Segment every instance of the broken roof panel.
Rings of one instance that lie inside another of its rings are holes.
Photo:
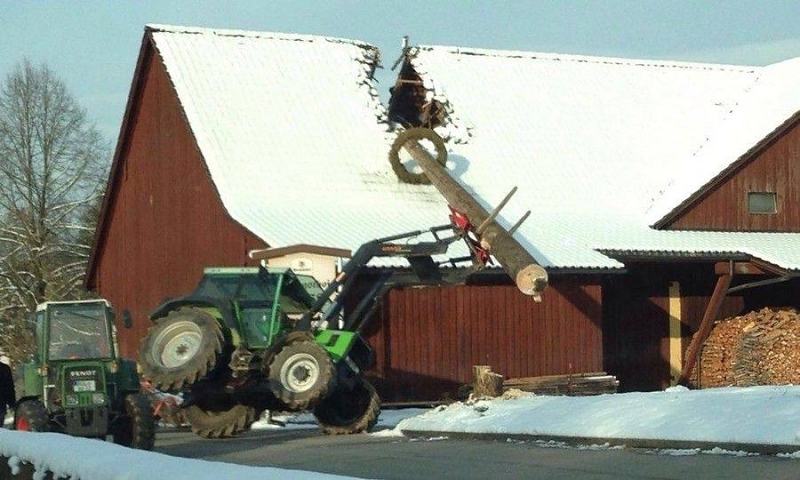
[[[377,49],[363,42],[321,37],[152,25],[148,27],[175,89],[213,180],[229,215],[270,244],[277,246],[301,243],[352,246],[374,234],[397,231],[391,217],[402,211],[420,211],[419,204],[443,203],[434,190],[398,184],[386,159],[393,135],[389,131],[386,113],[378,97],[371,74],[377,63]],[[351,217],[359,207],[375,211],[376,222],[358,227]],[[331,223],[331,210],[340,212],[348,221]],[[404,208],[409,201],[415,208]]]

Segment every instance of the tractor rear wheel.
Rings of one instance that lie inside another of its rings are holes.
[[[178,391],[185,385],[191,385],[209,373],[219,364],[225,364],[219,360],[225,344],[224,335],[218,321],[210,314],[200,309],[192,307],[184,307],[170,312],[167,316],[157,320],[140,343],[139,361],[144,377],[150,380],[155,387],[163,391]]]
[[[259,413],[254,407],[240,404],[236,404],[225,410],[207,410],[197,405],[193,405],[183,409],[186,418],[191,425],[192,431],[199,436],[210,439],[232,437],[249,430],[251,426],[259,416]]]
[[[125,414],[112,426],[111,431],[114,443],[128,447],[145,450],[153,450],[155,438],[155,419],[151,401],[145,394],[130,394],[125,397]]]
[[[319,404],[314,410],[314,414],[322,431],[327,434],[335,435],[360,433],[371,430],[377,422],[380,412],[380,399],[372,384],[360,377],[352,390],[341,388],[336,390]]]
[[[48,412],[42,403],[37,400],[27,400],[20,403],[16,408],[14,424],[16,430],[20,431],[41,432],[45,432],[49,431],[50,422]]]
[[[318,344],[309,338],[286,344],[272,359],[268,368],[268,375],[270,388],[275,397],[289,409],[293,411],[303,410],[313,406],[328,394],[334,377],[334,370],[330,355]]]

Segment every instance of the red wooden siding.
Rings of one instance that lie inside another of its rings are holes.
[[[713,189],[669,224],[669,229],[690,230],[756,231],[800,232],[800,127],[796,124],[758,154],[756,158],[744,164],[727,179]],[[777,214],[752,214],[748,213],[747,192],[775,192],[777,196]]]
[[[134,329],[120,331],[122,354],[133,359],[137,356],[138,340],[149,326],[148,314],[167,297],[188,293],[196,284],[204,267],[211,265],[239,266],[248,263],[247,252],[253,248],[264,248],[264,244],[229,217],[224,210],[197,148],[160,57],[152,54],[152,47],[147,47],[149,58],[141,74],[143,81],[129,123],[131,127],[120,161],[120,174],[109,193],[113,195],[101,238],[94,284],[98,293],[111,301],[119,314],[128,309],[134,318]]]
[[[382,315],[374,320],[367,334],[377,356],[377,365],[372,374],[386,401],[415,400],[433,400],[445,397],[454,397],[459,386],[472,381],[472,365],[487,364],[507,377],[518,377],[602,370],[601,289],[597,281],[587,282],[579,276],[568,279],[555,279],[539,305],[510,285],[429,287],[393,289],[384,300]]]

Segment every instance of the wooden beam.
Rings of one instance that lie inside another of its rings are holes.
[[[722,303],[730,286],[732,278],[731,274],[719,275],[714,291],[704,314],[703,318],[697,331],[693,337],[686,351],[685,360],[679,383],[686,385],[696,363],[699,352],[709,335],[713,326],[713,322],[717,319]]]
[[[679,281],[670,282],[669,291],[669,348],[670,382],[671,385],[676,385],[680,379],[682,372],[682,318],[681,293]]]
[[[733,274],[742,275],[764,275],[770,273],[752,262],[717,262],[715,265],[715,274],[720,275],[731,273],[731,264],[733,267]]]

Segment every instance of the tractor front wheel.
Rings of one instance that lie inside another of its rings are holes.
[[[27,400],[20,403],[16,408],[14,424],[16,430],[20,431],[41,432],[45,432],[49,431],[50,420],[46,409],[40,401],[36,400]]]
[[[112,435],[114,443],[132,448],[144,450],[152,450],[154,446],[156,421],[154,416],[152,404],[148,396],[141,394],[131,394],[125,397],[125,413],[112,428]]]
[[[272,392],[287,408],[293,411],[303,410],[313,406],[326,396],[330,389],[334,371],[333,364],[328,353],[318,344],[312,340],[299,340],[284,346],[272,359],[268,368],[269,385]]]
[[[322,431],[327,434],[335,435],[360,433],[371,430],[377,422],[380,412],[380,399],[372,384],[360,377],[352,390],[341,388],[337,389],[314,409],[314,414]]]
[[[156,320],[140,344],[139,360],[143,376],[151,381],[155,387],[163,391],[178,391],[185,385],[191,385],[214,369],[218,364],[225,363],[218,361],[222,353],[225,342],[223,333],[218,321],[210,314],[200,309],[192,307],[184,307],[169,313],[166,317]]]
[[[199,436],[207,439],[224,438],[235,436],[249,430],[251,426],[255,421],[260,413],[254,407],[235,403],[231,408],[224,410],[207,410],[195,405],[183,409],[186,418],[191,425],[192,431]]]

